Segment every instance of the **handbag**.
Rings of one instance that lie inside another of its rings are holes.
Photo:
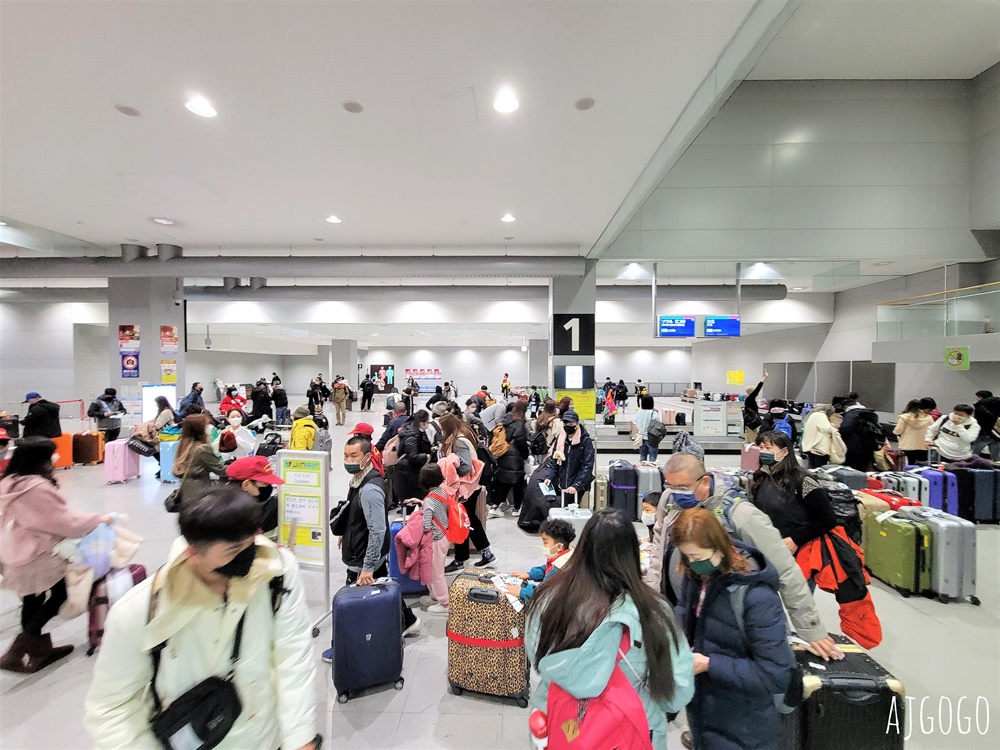
[[[147,457],[153,456],[157,450],[156,445],[135,435],[134,435],[128,439],[127,446],[130,450],[142,456]]]
[[[242,711],[242,703],[233,680],[240,653],[245,616],[245,611],[237,625],[230,660],[230,670],[225,677],[212,676],[205,679],[178,697],[165,710],[156,687],[161,655],[168,641],[159,644],[151,650],[153,673],[150,686],[154,707],[150,722],[151,729],[162,747],[168,750],[209,750],[219,745],[229,732]],[[158,593],[154,579],[147,619],[148,623],[154,615]]]

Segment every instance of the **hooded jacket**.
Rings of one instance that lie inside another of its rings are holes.
[[[929,427],[926,434],[926,440],[933,443],[943,458],[954,461],[968,458],[972,456],[971,446],[980,434],[980,426],[973,417],[968,417],[958,424],[952,423],[950,414],[945,414]]]
[[[831,456],[832,445],[836,429],[831,423],[825,412],[817,410],[809,414],[804,423],[801,450],[805,453],[812,453],[816,455]]]
[[[654,750],[666,750],[667,714],[677,713],[690,702],[694,691],[693,656],[681,633],[677,632],[671,655],[675,687],[674,694],[668,701],[655,702],[642,681],[647,664],[638,612],[630,596],[626,594],[609,612],[606,618],[580,647],[550,654],[538,659],[539,622],[537,613],[528,619],[526,626],[526,656],[542,679],[531,697],[531,708],[546,711],[549,686],[553,681],[578,700],[599,696],[605,689],[613,671],[624,628],[628,628],[633,644],[627,655],[628,665],[623,660],[621,668],[637,692],[644,706],[652,735]]]
[[[502,483],[510,484],[522,481],[524,476],[524,463],[530,456],[530,448],[526,424],[524,420],[515,419],[513,413],[507,413],[500,422],[505,430],[510,449],[497,459],[498,478]]]
[[[209,676],[227,674],[237,622],[246,613],[240,657],[233,679],[244,708],[218,749],[223,750],[298,748],[313,740],[316,732],[316,671],[309,613],[296,559],[260,535],[256,539],[257,554],[248,576],[232,580],[226,602],[210,592],[184,563],[186,543],[178,539],[163,570],[129,591],[109,612],[102,647],[95,666],[93,681],[85,702],[85,726],[93,739],[95,749],[160,750],[160,745],[150,730],[149,719],[152,703],[147,687],[152,677],[151,649],[166,640],[156,686],[165,706]],[[272,611],[270,580],[282,575],[284,593],[276,613]],[[162,587],[153,620],[147,621],[153,581]]]
[[[716,575],[707,580],[700,614],[696,614],[703,583],[685,576],[676,612],[693,651],[709,657],[709,669],[695,677],[696,690],[688,712],[689,723],[696,746],[705,750],[782,750],[785,746],[781,717],[774,705],[774,695],[784,693],[788,689],[793,672],[794,658],[788,642],[786,621],[778,591],[778,575],[774,568],[758,550],[734,541],[734,545],[751,563],[753,570],[745,573],[733,572]],[[733,608],[733,590],[743,586],[742,630]]]
[[[317,426],[305,407],[298,407],[293,414],[293,420],[289,443],[289,449],[294,450],[311,450],[315,441]]]
[[[565,456],[562,461],[551,460],[542,465],[546,468],[539,479],[549,479],[558,491],[574,487],[579,498],[589,491],[594,479],[595,449],[591,438],[581,424],[571,439],[562,439],[569,437],[564,431],[556,441],[552,455],[561,448]]]
[[[929,415],[921,412],[917,414],[905,413],[899,416],[893,432],[899,438],[898,447],[900,451],[921,451],[926,450],[925,437],[927,430],[935,421]]]
[[[874,412],[856,404],[846,408],[840,430],[847,449],[847,457],[845,464],[859,471],[868,471],[872,463],[874,451],[878,450],[880,441],[876,438],[880,428],[878,418]]]
[[[423,497],[418,477],[420,469],[431,459],[432,446],[424,431],[419,428],[419,424],[411,417],[407,420],[399,431],[400,443],[400,461],[396,464],[393,479],[393,490],[395,498],[402,500]]]
[[[732,527],[731,534],[760,551],[777,571],[781,598],[791,618],[796,633],[804,640],[811,643],[828,637],[828,632],[823,624],[806,581],[779,533],[764,512],[745,500],[745,495],[737,486],[734,479],[724,474],[711,472],[713,483],[711,496],[700,505],[728,519],[728,526]],[[652,540],[653,548],[645,581],[659,592],[664,566],[664,553],[668,551],[670,530],[681,510],[673,501],[671,491],[664,491],[657,509]]]
[[[60,405],[41,399],[29,406],[27,414],[21,422],[24,428],[22,437],[38,437],[55,438],[63,434],[59,420]]]
[[[977,402],[974,406],[974,416],[980,427],[980,437],[992,437],[991,432],[1000,416],[1000,397],[992,396]]]

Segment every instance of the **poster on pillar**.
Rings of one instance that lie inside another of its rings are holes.
[[[121,374],[123,379],[139,379],[139,353],[121,354]]]
[[[119,353],[123,355],[128,354],[138,354],[140,350],[140,325],[126,324],[118,326],[118,331]]]
[[[381,394],[391,393],[397,385],[395,381],[396,370],[393,364],[374,364],[369,366],[369,370],[370,376],[375,385],[375,392]]]
[[[160,351],[161,355],[177,354],[179,350],[179,340],[178,329],[176,326],[160,325]]]
[[[557,402],[561,401],[564,397],[569,397],[573,402],[573,409],[578,415],[581,420],[594,420],[596,417],[596,393],[594,389],[584,390],[566,390],[556,389],[554,398]]]
[[[177,384],[177,364],[176,360],[160,360],[161,370],[161,384]]]

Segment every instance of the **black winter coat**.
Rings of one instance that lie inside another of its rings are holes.
[[[507,413],[500,422],[505,427],[507,440],[511,447],[507,453],[497,459],[497,480],[506,484],[511,484],[522,481],[524,477],[524,463],[530,455],[530,448],[527,429],[524,421],[515,419],[512,414]]]
[[[395,468],[393,479],[394,496],[401,501],[406,499],[423,497],[419,483],[419,471],[431,458],[432,447],[424,431],[420,429],[418,424],[411,418],[403,426],[399,432],[401,447],[401,457]]]
[[[59,419],[60,405],[41,399],[30,406],[25,417],[21,422],[24,428],[22,437],[38,437],[55,438],[63,435]]]
[[[581,427],[581,439],[578,445],[571,443],[568,434],[565,446],[566,457],[561,465],[557,465],[554,459],[546,462],[548,468],[543,478],[549,479],[558,491],[571,487],[575,487],[578,497],[589,491],[594,479],[595,453],[593,442],[587,431]],[[552,446],[559,445],[557,440]]]
[[[863,472],[869,471],[873,462],[873,454],[880,446],[878,435],[882,432],[876,412],[866,409],[852,409],[844,412],[840,433],[845,443],[847,450],[845,465]]]

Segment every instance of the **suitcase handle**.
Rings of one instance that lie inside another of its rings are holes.
[[[473,587],[468,592],[468,598],[471,602],[486,604],[498,604],[500,599],[500,593],[494,588]]]

